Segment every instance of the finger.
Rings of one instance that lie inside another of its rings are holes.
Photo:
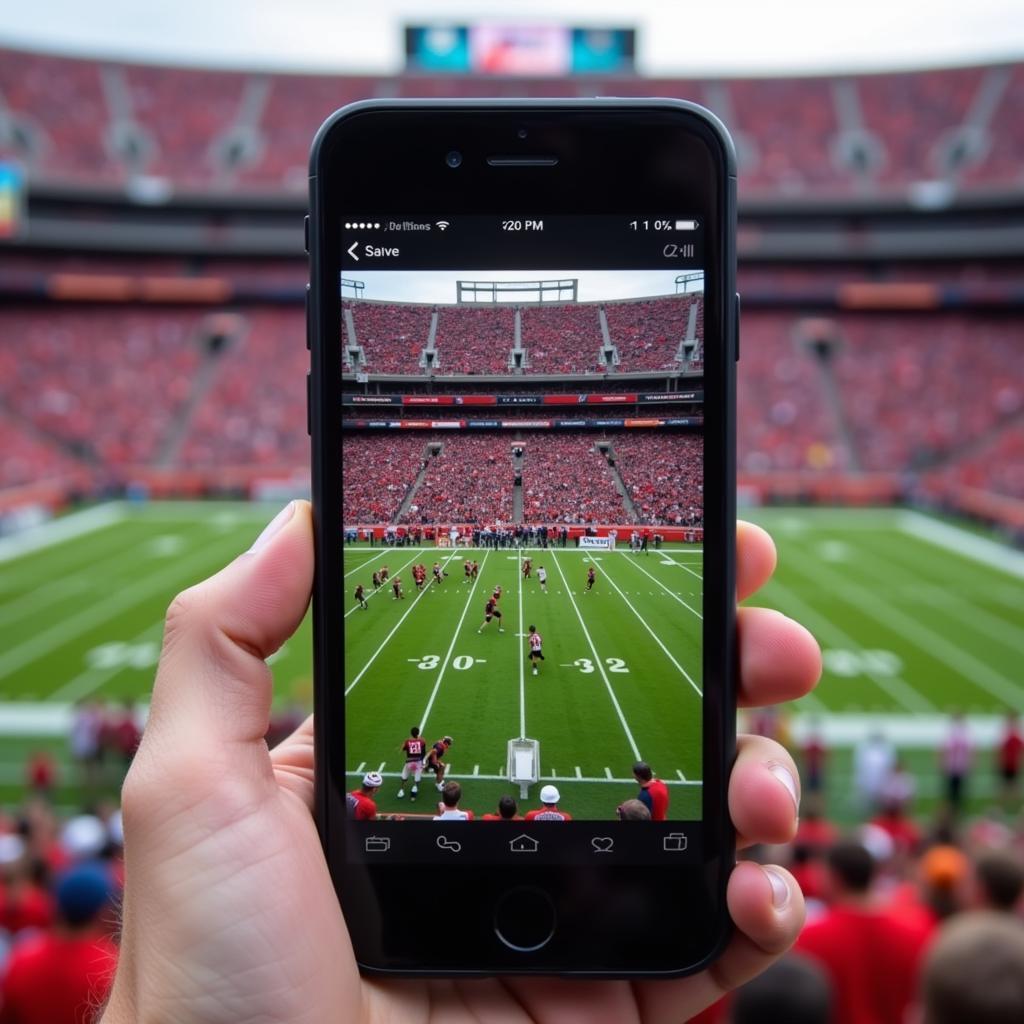
[[[774,543],[770,535],[760,527],[740,520],[737,524],[737,576],[736,580],[737,600],[742,601],[748,598],[766,583],[774,571],[776,564],[776,551]]]
[[[730,775],[729,794],[730,815],[736,829],[738,849],[757,843],[788,843],[796,833],[800,795],[800,785],[798,772],[791,756],[779,743],[761,736],[739,736],[737,747],[737,756]]]
[[[740,608],[737,619],[740,669],[740,685],[739,702],[741,706],[762,706],[797,699],[813,689],[821,675],[822,663],[819,645],[805,627],[775,610],[759,608]]]
[[[190,750],[234,743],[261,744],[268,727],[272,679],[264,659],[276,651],[300,624],[309,601],[313,576],[313,547],[310,508],[307,502],[292,502],[271,522],[250,549],[217,574],[178,595],[168,610],[163,647],[155,684],[147,736],[173,738],[173,742]]]
[[[283,788],[293,793],[301,799],[312,813],[314,800],[314,719],[311,714],[296,730],[270,751],[271,760],[278,783]]]
[[[675,1024],[694,1015],[719,999],[723,995],[761,973],[790,948],[802,928],[805,914],[802,895],[792,876],[780,867],[739,863],[730,877],[727,895],[728,908],[736,929],[724,952],[708,969],[692,977],[672,982],[641,982],[634,985],[640,1019],[646,1024]]]

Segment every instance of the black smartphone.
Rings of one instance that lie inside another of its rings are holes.
[[[735,719],[734,556],[734,386],[739,299],[735,292],[735,159],[727,132],[707,110],[674,99],[372,101],[345,107],[324,123],[313,145],[308,229],[310,400],[317,563],[314,603],[317,818],[359,965],[366,973],[446,976],[520,973],[591,977],[671,977],[701,969],[722,949],[731,930],[724,896],[735,849],[726,803]]]

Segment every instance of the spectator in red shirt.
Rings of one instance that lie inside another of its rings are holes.
[[[58,920],[53,930],[34,937],[15,947],[0,989],[0,1024],[89,1024],[107,996],[116,966],[117,949],[108,936],[102,918],[110,903],[112,892],[107,874],[97,865],[80,865],[65,873],[56,886]]]
[[[543,807],[526,812],[525,821],[571,821],[571,815],[558,809],[558,803],[561,797],[556,786],[548,784],[541,789],[540,798]]]
[[[1012,712],[1007,715],[1004,735],[999,745],[997,753],[997,768],[1002,784],[1002,797],[1007,807],[1015,807],[1018,793],[1018,783],[1022,760],[1024,756],[1024,736],[1021,731],[1018,716]]]
[[[47,892],[32,879],[32,869],[25,842],[19,835],[0,835],[0,931],[13,935],[23,930],[46,927],[51,923],[53,915],[52,901]]]
[[[347,796],[348,817],[353,820],[376,820],[378,813],[377,806],[374,799],[376,793],[382,784],[382,776],[377,772],[372,771],[365,774],[363,778],[361,788],[351,791]]]
[[[481,820],[486,821],[517,821],[524,820],[518,814],[517,804],[514,798],[505,794],[499,799],[497,807],[497,813],[493,814],[484,814]]]
[[[945,926],[927,958],[924,968],[922,991],[924,1005],[918,1019],[924,1024],[1000,1024],[1024,1020],[1024,924],[1005,915],[980,912],[963,915]]]
[[[926,933],[897,919],[872,905],[871,887],[876,865],[868,851],[858,843],[841,842],[830,851],[827,860],[827,891],[832,906],[824,917],[806,926],[797,943],[798,950],[820,962],[830,977],[835,995],[833,1024],[903,1024],[904,1015],[912,1000],[921,956],[926,939]]]
[[[667,817],[669,802],[669,795],[667,787],[662,780],[654,778],[652,770],[646,762],[639,761],[633,765],[633,774],[641,788],[637,798],[649,808],[652,821],[664,821]]]

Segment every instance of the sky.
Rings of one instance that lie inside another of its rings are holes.
[[[373,300],[427,303],[454,303],[457,297],[455,284],[457,280],[484,281],[550,281],[574,278],[578,280],[578,301],[583,302],[670,295],[675,292],[675,280],[679,269],[645,271],[629,270],[613,271],[531,270],[417,271],[367,271],[352,275],[367,285],[360,297]],[[519,296],[525,301],[535,301],[535,296]],[[347,288],[344,295],[352,296]],[[567,293],[564,301],[570,301]]]
[[[170,63],[294,70],[389,74],[400,70],[403,58],[402,26],[407,23],[479,21],[637,27],[639,71],[646,75],[783,74],[937,66],[1024,58],[1024,14],[1020,0],[863,0],[851,4],[816,0],[717,0],[709,4],[672,0],[520,0],[514,4],[492,0],[274,0],[262,3],[249,0],[44,0],[40,3],[0,2],[0,44],[63,52]]]

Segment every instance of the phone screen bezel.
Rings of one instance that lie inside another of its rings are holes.
[[[313,443],[313,487],[317,558],[314,610],[318,826],[360,964],[368,972],[403,974],[559,973],[580,976],[671,976],[698,970],[722,948],[729,932],[724,890],[734,858],[734,837],[727,811],[727,781],[734,753],[735,667],[734,553],[735,491],[735,164],[727,134],[705,110],[673,100],[463,101],[374,101],[352,105],[334,115],[319,132],[311,158],[309,343],[311,348],[310,425]],[[705,444],[703,803],[704,863],[693,868],[562,867],[431,866],[425,869],[364,865],[345,859],[344,694],[328,681],[344,678],[342,539],[341,406],[342,352],[338,340],[341,223],[359,209],[394,209],[398,195],[405,209],[445,215],[536,209],[581,214],[629,213],[638,207],[697,210],[705,225]],[[536,954],[511,953],[493,944],[486,908],[511,884],[510,874],[553,895],[566,934]],[[409,933],[411,919],[444,920],[444,949],[432,952]],[[558,157],[550,167],[492,167],[484,157],[524,151]],[[626,899],[612,932],[592,926],[609,894]],[[463,153],[463,166],[454,174],[443,158],[452,149]]]

